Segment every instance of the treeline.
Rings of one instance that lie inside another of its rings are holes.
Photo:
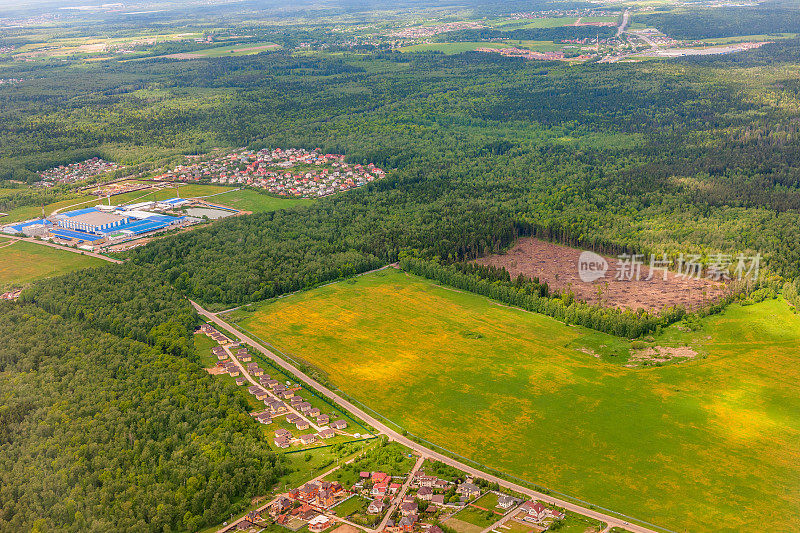
[[[687,312],[681,307],[666,308],[658,316],[641,310],[636,312],[611,308],[606,308],[577,301],[571,293],[562,294],[557,297],[547,297],[539,293],[539,285],[531,280],[520,278],[514,282],[498,280],[491,281],[480,276],[480,271],[468,272],[453,265],[444,265],[436,262],[412,258],[403,258],[400,262],[401,268],[412,273],[453,287],[483,295],[492,299],[530,311],[547,315],[567,324],[574,324],[623,337],[636,338],[666,326],[683,318]]]
[[[783,295],[795,310],[800,309],[800,278],[789,282],[785,283],[781,291]]]
[[[107,531],[136,532],[195,531],[219,523],[248,505],[252,497],[269,492],[285,471],[284,463],[264,444],[262,431],[246,412],[246,400],[230,386],[212,378],[197,364],[136,341],[100,331],[83,321],[52,315],[30,304],[0,303],[0,464],[0,532],[36,531],[95,532]],[[112,311],[113,306],[96,308],[97,313]],[[109,287],[110,292],[135,281]]]

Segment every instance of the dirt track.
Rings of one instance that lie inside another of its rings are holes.
[[[532,238],[522,238],[505,254],[488,256],[474,261],[479,264],[505,267],[513,277],[521,273],[547,282],[552,289],[559,291],[571,290],[578,299],[606,306],[636,310],[640,308],[650,311],[656,311],[669,306],[682,305],[688,309],[694,309],[724,294],[725,285],[705,279],[694,279],[678,277],[675,273],[669,272],[665,281],[661,270],[654,271],[651,280],[646,280],[650,273],[649,266],[642,265],[639,280],[615,280],[617,258],[605,257],[611,267],[604,279],[586,283],[579,278],[578,259],[582,251]],[[645,258],[644,263],[648,263],[649,259]]]

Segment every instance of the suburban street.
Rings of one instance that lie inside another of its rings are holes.
[[[262,387],[259,382],[254,379],[247,370],[245,366],[237,359],[229,345],[225,345],[224,348],[231,361],[235,363],[240,370],[241,375],[250,383],[253,385],[264,389],[271,398],[275,400],[282,401],[266,387]],[[281,402],[284,403],[289,411],[307,422],[314,430],[319,431],[321,428],[317,425],[308,417],[307,417],[293,407],[287,402]]]
[[[380,524],[376,529],[376,531],[383,531],[392,515],[394,511],[403,499],[414,479],[414,478],[424,462],[425,458],[424,456],[420,456],[416,462],[402,488],[391,502],[391,504]]]
[[[215,314],[206,310],[195,302],[190,300],[197,311],[211,322],[233,334],[244,342],[257,349],[277,365],[286,370],[346,410],[360,418],[391,439],[415,451],[423,457],[437,460],[469,474],[495,483],[531,498],[540,500],[607,523],[610,527],[619,527],[634,533],[657,533],[657,531],[643,526],[628,523],[628,521],[569,502],[522,486],[474,468],[443,454],[434,451],[402,435],[302,372],[300,369],[289,363],[244,333],[239,331]]]

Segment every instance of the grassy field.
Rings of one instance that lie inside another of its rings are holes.
[[[280,48],[280,46],[271,42],[257,42],[255,43],[247,43],[206,49],[191,52],[191,54],[207,57],[220,57],[226,55],[236,55],[236,56],[257,54],[266,51]]]
[[[274,211],[299,205],[307,205],[315,200],[310,199],[278,198],[257,192],[249,189],[241,189],[219,194],[208,199],[209,202],[216,203],[241,210],[250,211],[256,213]]]
[[[4,225],[10,223],[41,217],[42,211],[42,206],[36,205],[29,205],[16,208],[8,212],[8,216],[0,218],[0,224]],[[58,209],[65,210],[72,206],[77,206],[76,208],[92,206],[99,203],[96,196],[89,195],[44,205],[44,212],[48,216]]]
[[[456,54],[469,51],[473,51],[479,48],[508,48],[512,46],[508,44],[495,42],[454,42],[452,43],[439,43],[419,44],[401,48],[402,52],[426,52],[435,51],[442,52],[449,55]]]
[[[57,249],[39,244],[19,241],[14,242],[8,239],[0,239],[0,289],[21,286],[38,279],[60,275],[78,269],[97,266],[104,264],[103,260],[64,250]]]
[[[157,190],[141,190],[121,194],[111,197],[112,204],[118,204],[149,201],[159,201],[177,197],[186,198],[202,197],[226,192],[232,190],[232,188],[223,186],[199,184],[187,184],[176,187],[172,186],[167,187]]]
[[[370,501],[359,495],[355,495],[342,502],[332,509],[334,514],[339,517],[346,517],[358,512],[364,512],[369,505]]]
[[[469,523],[478,526],[482,529],[486,528],[499,520],[503,517],[491,511],[484,511],[467,505],[465,508],[454,515],[454,518],[460,521]]]
[[[574,349],[583,342],[597,342],[598,334],[538,315],[499,305],[481,297],[440,287],[391,269],[267,303],[254,313],[243,313],[241,325],[284,351],[319,366],[338,387],[410,431],[468,457],[548,487],[680,531],[740,531],[768,524],[776,531],[800,530],[800,371],[796,356],[800,338],[800,320],[781,299],[746,307],[732,305],[724,314],[706,319],[702,329],[690,334],[671,326],[656,341],[660,343],[687,343],[703,355],[683,364],[629,370],[608,358],[597,358]]]

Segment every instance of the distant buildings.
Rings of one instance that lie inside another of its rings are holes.
[[[278,195],[310,198],[324,196],[364,185],[385,176],[385,172],[372,164],[364,165],[346,163],[343,154],[323,154],[318,151],[309,151],[302,149],[282,149],[254,151],[242,149],[229,153],[179,166],[155,178],[168,181],[195,182],[207,181],[211,183],[248,186],[263,189]]]

